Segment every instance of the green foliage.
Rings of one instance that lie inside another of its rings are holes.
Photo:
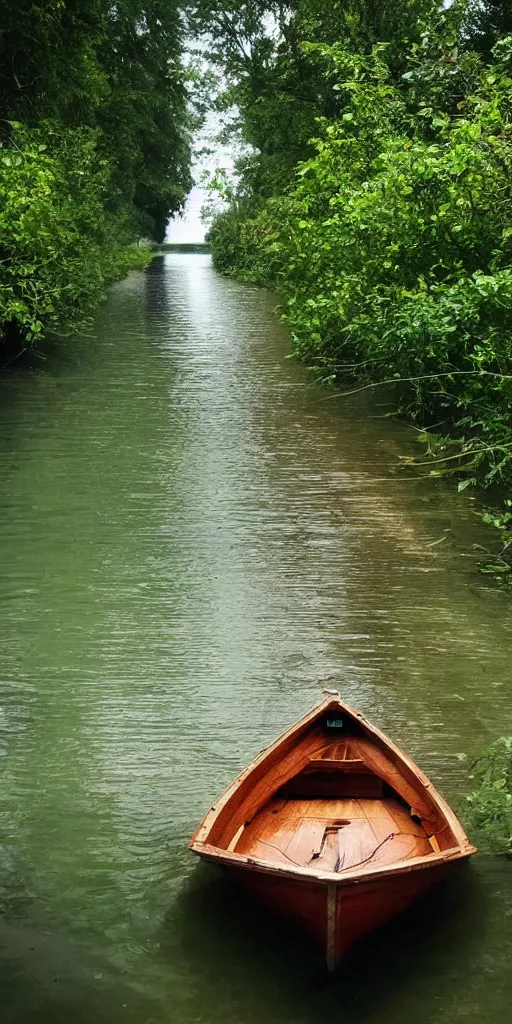
[[[512,12],[506,0],[456,0],[449,6],[432,1],[375,4],[362,0],[299,0],[291,7],[265,4],[266,20],[257,16],[261,3],[225,6],[216,0],[205,0],[194,8],[215,33],[209,57],[223,68],[228,85],[220,104],[236,103],[235,126],[250,149],[238,166],[238,188],[224,195],[230,204],[211,227],[213,261],[220,271],[274,288],[280,293],[297,355],[319,369],[329,384],[351,377],[362,387],[396,384],[394,395],[403,413],[424,427],[425,454],[412,461],[434,476],[456,475],[459,492],[476,485],[512,484]],[[512,515],[507,501],[503,513],[489,512],[483,519],[501,535],[501,551],[489,554],[481,571],[493,575],[503,588],[512,586]]]
[[[499,39],[512,33],[512,11],[509,0],[463,0],[457,0],[457,6],[462,9],[464,34],[470,44],[484,54],[487,58],[491,57],[493,47]]]
[[[243,222],[237,210],[232,208],[219,214],[215,219],[212,227],[208,234],[207,239],[211,243],[214,256],[213,260],[216,270],[229,275],[232,270],[236,267],[236,276],[240,279],[244,279],[244,259],[246,254],[241,235]],[[259,279],[257,283],[263,283]]]
[[[512,501],[508,499],[505,503],[505,511],[489,510],[482,517],[484,522],[498,532],[501,539],[501,549],[496,552],[485,551],[488,557],[482,564],[479,570],[485,575],[490,575],[499,586],[509,592],[512,587]]]
[[[111,178],[108,161],[98,159],[96,133],[90,129],[64,130],[46,122],[40,129],[30,131],[20,126],[14,126],[9,147],[0,148],[0,194],[3,198],[0,214],[0,309],[4,327],[15,331],[29,342],[35,342],[45,330],[73,329],[82,325],[84,317],[103,295],[106,284],[147,257],[131,244],[131,224],[105,212],[103,196]]]
[[[512,145],[512,39],[497,44],[492,66],[471,61],[472,89],[453,113],[441,83],[439,94],[427,75],[428,104],[422,100],[417,46],[411,50],[411,71],[397,84],[389,67],[387,46],[374,46],[369,56],[340,46],[308,45],[309,58],[321,63],[340,100],[341,116],[318,120],[314,156],[298,165],[290,187],[259,205],[246,200],[244,210],[232,208],[223,221],[230,224],[230,241],[213,227],[212,241],[215,264],[247,279],[275,285],[286,300],[286,314],[298,356],[339,376],[354,367],[364,382],[401,379],[410,385],[402,393],[402,407],[420,423],[444,422],[454,433],[453,451],[435,460],[435,474],[456,471],[488,483],[512,477],[512,437],[510,417],[512,394]],[[431,70],[432,47],[428,44],[428,66]]]
[[[124,0],[114,5],[102,1],[107,13],[104,39],[98,49],[98,58],[107,86],[105,95],[97,110],[96,123],[101,129],[100,150],[112,163],[112,180],[109,209],[131,208],[138,232],[162,242],[169,217],[180,209],[191,186],[189,137],[192,121],[187,105],[184,70],[181,63],[182,27],[178,0]]]
[[[287,189],[297,163],[313,154],[312,139],[317,133],[317,118],[335,119],[343,109],[343,99],[333,88],[335,81],[334,68],[322,56],[321,46],[342,45],[350,52],[371,52],[372,46],[380,41],[385,42],[392,75],[398,80],[406,69],[404,39],[419,41],[424,21],[440,8],[441,0],[382,0],[377,4],[372,0],[298,0],[290,5],[277,0],[247,0],[243,3],[223,0],[200,0],[187,6],[192,31],[203,34],[202,55],[208,57],[213,66],[221,68],[224,87],[217,100],[219,110],[236,109],[233,130],[253,151],[239,163],[243,194],[250,192],[262,200]]]
[[[78,326],[104,293],[106,284],[132,267],[148,262],[148,250],[133,245],[138,236],[163,239],[167,218],[181,207],[191,183],[189,136],[192,122],[187,105],[186,77],[182,64],[182,17],[178,0],[122,0],[114,5],[106,0],[63,0],[53,3],[1,0],[0,56],[3,72],[0,81],[0,336],[13,331],[30,344],[48,330],[70,330]]]
[[[478,786],[467,799],[469,824],[479,833],[481,843],[485,845],[490,852],[501,854],[512,855],[512,737],[502,737],[480,755],[472,767],[471,778],[478,782]]]

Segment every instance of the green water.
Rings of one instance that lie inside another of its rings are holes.
[[[245,763],[320,697],[322,685],[334,686],[406,748],[457,806],[468,787],[467,757],[512,727],[511,604],[476,575],[473,542],[483,542],[471,499],[430,478],[414,479],[397,469],[399,455],[418,451],[412,430],[387,418],[375,400],[334,401],[318,390],[304,369],[286,359],[290,341],[273,314],[273,297],[215,276],[208,256],[171,254],[116,287],[98,317],[93,337],[57,341],[45,359],[13,366],[0,380],[0,542],[1,546],[0,715],[0,1019],[3,1024],[164,1024],[227,1024],[499,1022],[510,1020],[512,939],[512,865],[482,855],[414,910],[356,950],[332,987],[317,986],[321,957],[309,941],[258,910],[247,910],[217,873],[192,859],[186,844],[206,808]]]

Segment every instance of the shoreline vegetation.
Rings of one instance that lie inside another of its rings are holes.
[[[505,0],[456,0],[449,8],[437,0],[395,0],[377,5],[367,0],[298,0],[293,9],[270,3],[249,3],[227,10],[215,2],[198,5],[196,15],[212,64],[223,70],[217,109],[236,111],[231,130],[246,148],[233,176],[219,170],[210,179],[211,192],[224,200],[224,209],[213,217],[208,236],[216,269],[244,281],[273,288],[282,300],[282,316],[291,329],[294,351],[334,393],[399,384],[399,412],[417,427],[422,451],[411,463],[438,477],[454,477],[460,492],[469,487],[497,488],[512,495],[512,9]],[[489,512],[485,519],[503,534],[502,550],[484,566],[504,587],[512,583],[512,501],[499,512]]]
[[[477,783],[476,788],[466,799],[465,817],[483,850],[488,853],[512,857],[512,737],[500,737],[492,745],[482,752],[470,767],[470,779]]]
[[[189,102],[183,50],[185,30],[181,4],[174,0],[122,0],[114,5],[104,0],[68,0],[50,5],[42,0],[1,0],[0,48],[0,357],[4,365],[25,348],[35,346],[48,332],[67,335],[83,328],[110,283],[151,260],[151,243],[163,241],[168,218],[181,209],[192,183],[190,172],[190,139],[194,121]],[[141,237],[148,240],[146,245],[136,244]]]

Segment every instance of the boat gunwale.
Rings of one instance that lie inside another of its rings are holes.
[[[341,885],[407,873],[417,870],[438,866],[467,858],[477,851],[470,843],[465,851],[458,846],[442,851],[400,861],[383,866],[348,869],[340,873],[320,871],[307,867],[283,865],[252,856],[223,851],[218,847],[206,843],[199,842],[189,845],[194,852],[224,866],[232,868],[247,868],[289,879],[301,879],[305,881],[315,881],[327,885],[334,884]]]
[[[477,852],[468,839],[458,818],[444,799],[418,765],[377,727],[370,723],[363,714],[342,701],[339,696],[329,695],[320,703],[258,754],[227,787],[215,803],[209,808],[189,842],[189,848],[192,852],[231,867],[250,868],[285,877],[341,884],[404,872],[466,858]],[[276,751],[282,745],[303,731],[326,711],[336,709],[355,719],[372,738],[376,739],[406,767],[427,792],[432,802],[442,814],[458,844],[446,850],[431,853],[379,867],[366,866],[347,870],[342,873],[322,872],[306,867],[282,865],[259,858],[242,854],[208,843],[207,838],[216,819],[251,773]]]

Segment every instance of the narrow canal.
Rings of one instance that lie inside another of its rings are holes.
[[[207,256],[168,255],[116,287],[97,319],[93,337],[62,340],[41,360],[14,367],[0,381],[1,706],[0,969],[2,1024],[271,1024],[455,1022],[486,1024],[508,1021],[512,991],[512,870],[509,863],[483,856],[395,925],[369,939],[331,989],[314,985],[322,960],[308,941],[258,910],[244,912],[226,883],[187,853],[188,838],[213,798],[249,759],[333,686],[409,751],[457,807],[468,788],[468,757],[512,727],[511,605],[476,575],[472,543],[483,540],[471,500],[432,478],[417,479],[397,469],[400,455],[418,451],[412,430],[386,417],[377,399],[333,400],[315,385],[305,369],[286,359],[290,341],[273,313],[273,297],[217,277]]]

